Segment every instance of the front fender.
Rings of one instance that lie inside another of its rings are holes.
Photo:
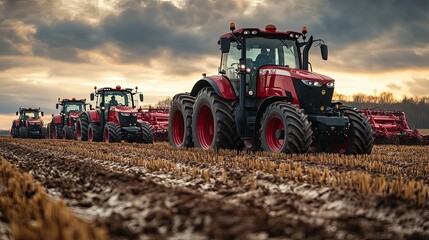
[[[63,124],[63,119],[62,115],[54,115],[52,119],[52,122],[56,125]]]
[[[229,100],[235,100],[237,97],[232,86],[230,81],[224,76],[210,76],[199,80],[194,86],[190,94],[190,95],[195,97],[201,89],[205,88],[206,87],[211,87],[216,93],[217,94],[223,98]]]

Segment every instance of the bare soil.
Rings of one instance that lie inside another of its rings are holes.
[[[239,161],[233,152],[217,153],[201,153],[197,150],[174,150],[164,143],[149,145],[123,143],[119,144],[87,143],[59,140],[25,140],[0,137],[0,155],[24,171],[31,173],[43,186],[52,198],[64,200],[69,208],[80,218],[101,227],[106,227],[112,239],[280,239],[288,238],[297,239],[429,239],[429,208],[427,204],[418,204],[400,196],[391,195],[364,194],[352,189],[344,189],[330,185],[314,184],[296,179],[279,177],[278,174],[263,170],[235,167],[233,161]],[[385,174],[357,165],[338,165],[331,163],[319,163],[310,157],[304,160],[292,155],[283,160],[270,155],[259,156],[272,162],[293,161],[305,167],[312,167],[334,172],[360,171],[376,176]],[[420,147],[410,151],[410,147],[402,149],[397,146],[384,146],[374,148],[374,156],[393,156],[386,164],[405,168],[417,163],[415,159],[396,161],[394,157],[405,154],[427,153],[427,148]],[[78,151],[66,151],[66,145],[82,149]],[[386,171],[386,179],[395,179],[395,174]],[[202,158],[220,158],[222,162],[202,160]],[[416,179],[412,176],[404,174],[404,178]],[[427,166],[427,157],[420,160]],[[423,175],[422,182],[427,182],[427,175]],[[257,158],[256,154],[242,157]],[[174,168],[169,168],[168,163],[174,164]],[[140,163],[139,158],[149,162]]]

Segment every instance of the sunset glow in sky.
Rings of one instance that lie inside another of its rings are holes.
[[[329,61],[322,61],[318,47],[313,49],[311,59],[313,70],[336,79],[336,92],[349,95],[358,93],[375,94],[385,91],[393,92],[398,99],[404,96],[429,96],[429,1],[368,1],[303,0],[299,1],[252,0],[106,0],[0,0],[0,129],[9,129],[16,110],[20,107],[41,107],[47,115],[45,122],[50,121],[50,113],[55,113],[56,98],[88,98],[94,86],[102,87],[120,85],[124,87],[138,86],[145,96],[144,106],[180,92],[189,91],[204,71],[209,75],[217,74],[219,59],[218,37],[229,30],[229,22],[235,22],[238,27],[256,27],[263,28],[268,24],[275,24],[279,30],[300,30],[302,26],[307,26],[310,34],[317,38],[322,38],[329,47]]]

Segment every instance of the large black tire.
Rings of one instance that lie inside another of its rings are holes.
[[[62,133],[62,138],[65,139],[75,139],[75,133],[72,127],[67,125],[66,124],[63,128]]]
[[[97,125],[93,123],[90,123],[88,129],[88,141],[93,142],[98,142],[102,141],[103,136],[101,131],[100,126]]]
[[[53,139],[61,139],[62,137],[62,130],[63,126],[61,125],[54,125],[52,122],[51,124],[52,134],[51,134]]]
[[[52,139],[52,136],[51,123],[48,123],[47,126],[47,137],[48,139]]]
[[[19,128],[19,137],[22,138],[27,138],[29,137],[28,133],[28,129],[27,128],[22,126],[22,127]]]
[[[84,113],[82,113],[77,120],[76,125],[76,139],[79,141],[87,141],[88,139],[88,133],[89,121],[87,115]]]
[[[41,134],[40,138],[47,138],[48,137],[47,134],[47,128],[46,127],[42,127],[41,130]]]
[[[11,135],[13,138],[17,138],[19,133],[17,128],[14,123],[13,126],[11,128]]]
[[[291,103],[283,102],[274,102],[267,107],[261,119],[261,123],[259,131],[259,139],[261,148],[263,151],[279,153],[305,153],[309,152],[312,141],[312,133],[311,124],[308,120],[308,118],[304,111]]]
[[[140,125],[141,129],[141,134],[142,136],[140,141],[139,142],[146,144],[151,144],[154,142],[153,131],[153,126],[146,122],[142,122]]]
[[[242,141],[238,135],[236,129],[234,113],[234,106],[228,101],[219,96],[210,88],[203,88],[198,94],[194,103],[192,119],[192,137],[195,147],[206,149],[239,149],[242,145]]]
[[[174,96],[171,104],[169,117],[168,134],[168,138],[171,145],[176,148],[186,148],[195,146],[192,140],[192,120],[193,106],[196,99],[188,94],[182,93]]]
[[[112,122],[107,122],[109,123],[106,123],[103,133],[103,141],[110,143],[116,142],[120,142],[122,138],[122,132],[121,127],[116,124]]]
[[[343,115],[349,118],[349,128],[346,132],[346,138],[341,141],[324,141],[323,144],[319,142],[317,148],[318,152],[324,152],[346,154],[356,155],[361,154],[370,154],[373,146],[374,140],[372,128],[368,118],[363,114],[347,106],[342,106],[338,109]]]

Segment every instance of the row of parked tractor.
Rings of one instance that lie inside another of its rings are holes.
[[[231,31],[221,35],[218,42],[221,52],[219,75],[207,76],[203,73],[203,78],[198,80],[190,92],[177,94],[173,97],[170,110],[154,109],[145,110],[136,107],[135,96],[139,96],[139,100],[143,102],[143,95],[135,89],[118,87],[97,89],[89,95],[96,105],[88,108],[85,99],[63,99],[58,102],[59,114],[54,116],[46,128],[38,121],[39,109],[19,109],[20,118],[13,123],[11,134],[16,137],[27,137],[31,136],[95,141],[118,142],[124,140],[134,142],[151,143],[155,140],[167,140],[176,148],[195,147],[205,149],[241,149],[245,148],[259,151],[292,153],[323,152],[351,154],[367,154],[371,153],[375,137],[388,136],[384,133],[403,134],[403,129],[397,121],[406,121],[405,116],[357,109],[332,100],[335,84],[332,78],[313,72],[309,63],[309,52],[314,42],[320,47],[322,59],[327,60],[329,50],[322,39],[307,38],[307,28],[303,27],[301,32],[293,31],[278,31],[274,25],[267,25],[265,29],[253,28],[244,28],[236,29],[233,23],[229,26]],[[32,113],[31,119],[26,115]]]
[[[131,142],[151,143],[155,141],[167,140],[168,116],[168,108],[146,108],[148,109],[137,108],[136,103],[135,95],[138,94],[142,102],[144,96],[131,88],[122,88],[118,85],[114,88],[95,88],[95,92],[90,94],[91,101],[95,100],[95,107],[87,103],[85,99],[58,99],[58,103],[56,103],[56,109],[59,109],[59,113],[52,116],[51,120],[45,127],[41,118],[45,114],[38,108],[20,108],[16,114],[20,117],[12,122],[11,136],[25,138],[75,139],[85,141],[95,141],[118,142],[125,140]]]

